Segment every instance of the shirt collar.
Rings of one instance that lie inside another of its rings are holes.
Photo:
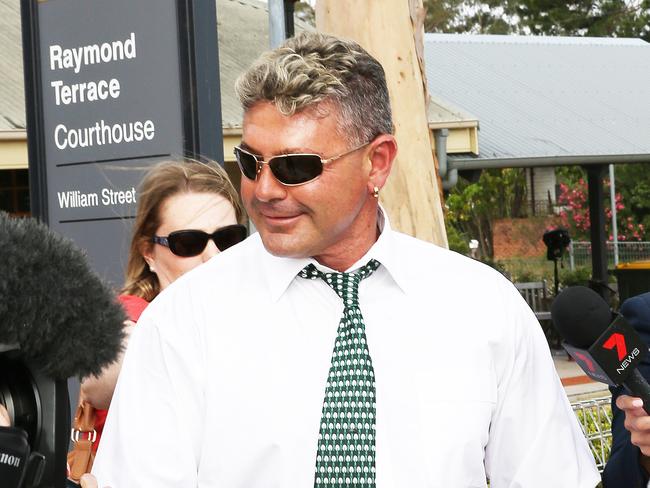
[[[379,205],[378,223],[380,234],[377,240],[364,256],[346,271],[350,272],[366,264],[371,259],[377,260],[388,272],[392,278],[402,291],[406,292],[408,286],[399,254],[395,246],[395,232],[392,231],[389,220],[384,209]],[[274,256],[263,249],[262,266],[269,288],[272,300],[277,301],[304,267],[311,263],[322,271],[327,272],[333,271],[312,258],[291,258]],[[262,245],[259,233],[256,237]]]

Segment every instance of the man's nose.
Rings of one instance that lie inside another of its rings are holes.
[[[258,200],[264,202],[268,202],[273,200],[282,199],[286,196],[286,187],[279,182],[273,174],[268,164],[260,164],[261,168],[258,173],[255,183],[255,195]]]

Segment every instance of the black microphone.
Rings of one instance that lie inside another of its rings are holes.
[[[34,219],[13,219],[0,211],[0,344],[18,344],[23,355],[49,376],[59,379],[100,373],[104,366],[114,361],[120,351],[123,337],[123,323],[126,317],[114,294],[91,269],[83,252],[69,240],[55,233]]]
[[[6,407],[14,427],[26,432],[31,451],[37,451],[45,457],[45,466],[28,466],[31,457],[21,446],[17,451],[15,429],[0,427],[0,479],[10,480],[10,471],[16,479],[22,478],[24,483],[41,487],[65,487],[66,458],[70,431],[70,412],[67,385],[67,377],[97,375],[107,365],[115,361],[122,347],[125,314],[114,293],[91,269],[84,253],[69,240],[55,233],[34,219],[15,219],[0,211],[0,403]]]
[[[564,339],[563,346],[588,376],[597,381],[614,386],[623,385],[635,396],[643,400],[645,411],[650,414],[650,386],[637,368],[648,351],[648,347],[623,315],[612,313],[603,298],[591,289],[581,286],[574,286],[563,290],[556,298],[551,307],[551,315],[555,327]]]

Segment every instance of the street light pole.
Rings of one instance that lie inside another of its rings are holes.
[[[611,213],[612,223],[613,249],[614,251],[614,266],[618,265],[619,261],[618,236],[617,231],[617,213],[615,195],[616,197],[615,188],[615,174],[614,165],[610,163],[609,168],[610,190]]]

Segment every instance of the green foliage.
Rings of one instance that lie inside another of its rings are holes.
[[[552,262],[543,257],[537,258],[513,258],[505,259],[499,263],[513,282],[530,282],[546,280],[548,289],[552,292],[554,285],[554,267]],[[592,270],[589,266],[583,267],[578,267],[573,271],[569,269],[565,262],[559,269],[559,288],[578,285],[587,286],[590,278]]]
[[[459,178],[459,183],[451,190],[446,199],[448,225],[471,239],[477,239],[479,243],[479,255],[490,260],[493,255],[493,223],[495,219],[520,216],[526,190],[525,174],[524,170],[517,168],[484,170],[475,184]]]
[[[638,171],[638,165],[627,165],[616,171],[616,191],[615,198],[618,241],[639,241],[644,239],[646,226],[644,219],[650,223],[650,178],[647,171]],[[560,195],[557,202],[563,206],[560,215],[562,226],[568,229],[570,234],[574,240],[590,240],[590,221],[587,184],[580,171],[566,171],[566,168],[561,168],[560,177]],[[612,214],[610,199],[605,198],[605,230],[609,240],[613,240],[613,232],[611,228]],[[605,182],[605,188],[608,193],[610,185],[608,178]],[[630,201],[634,202],[633,207],[626,204]]]
[[[574,187],[578,182],[580,180],[587,180],[587,175],[585,169],[581,166],[573,165],[571,166],[562,166],[556,167],[556,177],[559,184],[563,183],[570,187]]]
[[[429,32],[445,32],[495,34],[522,34],[566,36],[617,37],[640,37],[650,41],[650,0],[576,0],[565,2],[560,2],[545,0],[448,0],[444,1],[432,0],[423,0],[427,11],[424,28]]]
[[[609,458],[611,450],[612,440],[611,436],[603,435],[607,432],[611,432],[612,425],[612,413],[610,404],[579,409],[574,412],[586,435],[590,440],[590,448],[596,461],[600,460],[605,461]],[[600,484],[595,488],[600,488]]]
[[[625,203],[628,216],[632,216],[634,222],[641,225],[645,228],[650,228],[650,173],[647,166],[642,164],[627,164],[625,165],[617,165],[615,170],[616,190],[621,192]]]
[[[573,271],[567,268],[561,269],[559,273],[560,287],[562,288],[566,287],[579,285],[584,286],[588,286],[592,271],[590,267],[580,267],[582,268],[577,268]]]
[[[454,226],[446,222],[446,227],[448,243],[449,249],[465,255],[469,254],[469,240],[466,235],[465,235]]]

